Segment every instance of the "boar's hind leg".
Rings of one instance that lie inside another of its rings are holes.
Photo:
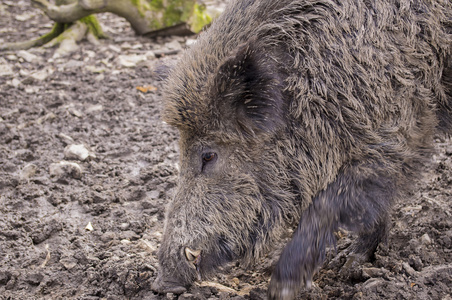
[[[303,212],[297,229],[292,239],[284,249],[273,273],[269,287],[268,294],[270,299],[291,299],[295,297],[299,289],[304,285],[309,287],[314,273],[319,266],[323,263],[327,246],[335,243],[334,231],[341,225],[345,226],[349,229],[359,232],[360,236],[356,244],[355,250],[364,254],[372,252],[386,233],[386,219],[395,191],[394,180],[387,176],[379,175],[378,171],[361,166],[348,168],[338,175],[337,179],[315,197],[308,209]]]

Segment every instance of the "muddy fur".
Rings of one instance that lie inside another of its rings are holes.
[[[293,223],[298,225],[292,239],[285,248],[273,273],[269,289],[270,298],[291,299],[303,285],[309,285],[314,272],[323,263],[326,247],[334,243],[333,232],[341,225],[360,234],[354,246],[356,253],[368,256],[385,236],[388,215],[393,201],[407,190],[432,152],[432,137],[437,129],[450,133],[452,98],[452,3],[448,1],[232,1],[220,17],[185,54],[169,76],[164,120],[180,129],[180,180],[174,199],[168,206],[164,235],[159,253],[160,273],[152,288],[161,292],[181,292],[197,278],[203,278],[226,262],[239,259],[246,264],[252,263],[270,248]],[[196,264],[188,263],[183,251],[185,247],[202,251]],[[202,159],[207,154],[214,154],[210,160]]]

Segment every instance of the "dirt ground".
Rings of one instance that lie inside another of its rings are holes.
[[[194,37],[149,39],[135,36],[127,22],[111,14],[101,14],[99,18],[106,32],[112,38],[95,45],[83,40],[78,50],[69,56],[55,57],[55,48],[0,53],[0,299],[176,299],[177,295],[159,295],[149,290],[158,270],[156,255],[161,237],[164,212],[176,182],[178,157],[177,132],[158,119],[162,106],[160,91],[164,82],[159,80],[158,71],[162,65],[177,62],[178,55],[159,56],[164,51],[189,46]],[[392,214],[392,228],[387,243],[380,245],[372,262],[346,269],[340,267],[346,262],[341,253],[351,242],[346,232],[339,234],[338,251],[316,276],[313,288],[300,294],[301,299],[452,299],[452,143],[448,138],[438,137],[434,140],[437,152],[424,179],[407,199],[398,202]],[[263,299],[275,255],[268,255],[255,269],[243,270],[236,264],[209,281],[197,284],[178,299]],[[34,38],[50,30],[52,23],[27,1],[2,1],[0,5],[0,43]]]

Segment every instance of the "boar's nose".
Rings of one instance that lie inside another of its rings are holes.
[[[188,261],[189,262],[194,264],[195,265],[197,264],[201,253],[201,250],[191,250],[190,248],[186,247],[184,251],[185,253],[186,258]]]
[[[180,294],[185,293],[187,289],[183,286],[182,287],[179,283],[167,280],[165,280],[161,274],[159,274],[154,282],[152,283],[151,288],[153,291],[164,294],[165,293],[169,293]]]

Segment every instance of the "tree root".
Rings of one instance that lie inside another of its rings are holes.
[[[35,47],[43,46],[45,48],[51,48],[59,45],[59,47],[54,54],[58,56],[63,56],[78,49],[77,43],[85,37],[93,44],[98,44],[98,38],[109,38],[103,31],[96,17],[92,15],[81,18],[81,19],[72,23],[55,23],[54,26],[50,32],[36,39],[14,43],[7,43],[3,45],[0,45],[0,51],[7,51],[26,50]]]
[[[49,42],[60,35],[64,30],[65,24],[59,23],[55,23],[51,31],[48,33],[36,39],[31,40],[27,41],[11,43],[6,43],[2,45],[0,45],[0,51],[6,51],[25,50],[29,49],[33,47],[37,47],[42,46]]]
[[[71,25],[61,34],[57,37],[52,40],[48,43],[43,46],[46,48],[50,48],[59,45],[59,47],[54,54],[57,56],[63,56],[73,52],[78,49],[77,43],[86,35],[88,28],[86,24],[80,21],[77,21]]]

